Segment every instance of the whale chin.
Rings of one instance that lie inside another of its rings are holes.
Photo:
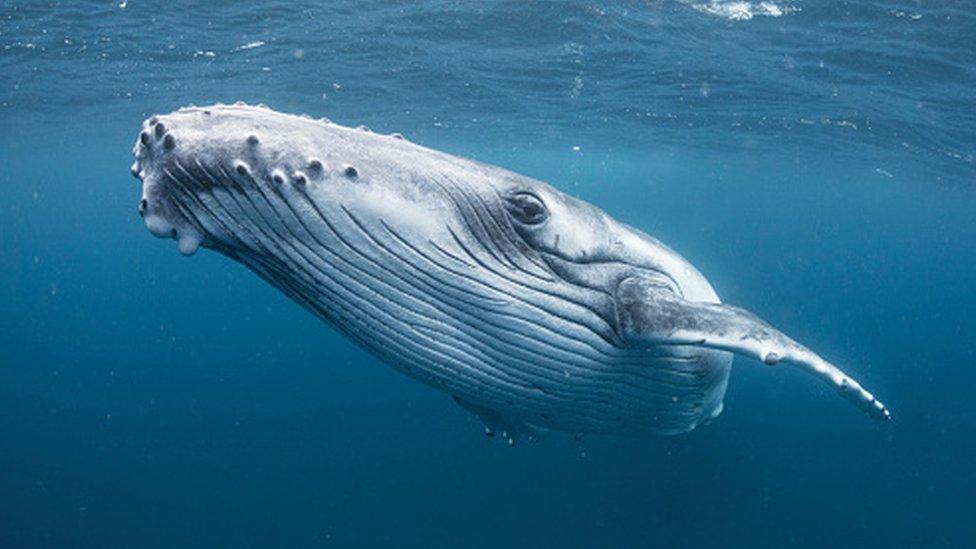
[[[183,218],[169,216],[159,213],[159,207],[151,210],[147,207],[143,217],[146,223],[146,227],[152,235],[158,238],[171,238],[177,241],[177,248],[184,256],[190,256],[196,253],[204,239],[203,235]]]

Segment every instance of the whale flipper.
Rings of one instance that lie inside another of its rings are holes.
[[[624,279],[618,286],[616,296],[621,333],[629,343],[641,345],[689,345],[722,350],[759,360],[768,365],[774,365],[782,361],[814,375],[839,390],[844,397],[876,419],[890,420],[890,414],[886,407],[856,381],[838,368],[768,324],[751,312],[740,308],[718,303],[693,302],[683,299],[656,279],[635,276]]]

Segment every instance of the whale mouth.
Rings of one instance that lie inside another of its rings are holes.
[[[171,238],[177,241],[179,250],[182,255],[191,256],[198,250],[205,238],[203,234],[183,217],[177,217],[164,213],[169,209],[161,206],[162,202],[154,201],[152,206],[149,206],[148,198],[143,197],[140,202],[140,207],[146,226],[150,233],[159,238]]]
[[[175,239],[182,254],[192,256],[201,246],[214,249],[231,257],[280,255],[281,249],[275,242],[282,237],[293,237],[303,219],[336,201],[337,186],[362,183],[363,174],[354,166],[308,155],[308,151],[319,150],[307,137],[331,122],[303,117],[272,118],[268,107],[237,104],[204,107],[186,107],[165,115],[156,115],[144,121],[133,149],[135,159],[130,172],[144,184],[138,210],[150,232],[157,237]],[[355,130],[340,128],[337,132]]]
[[[263,128],[254,122],[256,111],[267,111],[266,107],[251,107],[240,103],[233,105],[217,105],[205,108],[187,107],[165,115],[156,115],[144,121],[133,150],[135,161],[131,167],[132,175],[143,183],[138,210],[150,232],[156,237],[175,239],[182,255],[193,255],[202,245],[232,256],[243,251],[266,251],[266,239],[259,238],[262,228],[246,227],[256,219],[280,225],[281,214],[273,210],[269,215],[267,204],[277,198],[287,201],[285,194],[302,191],[314,176],[322,174],[323,164],[320,160],[295,158],[294,148],[288,146],[288,141],[297,139],[293,132]],[[267,130],[265,137],[259,138],[262,130]]]
[[[181,214],[172,215],[172,206],[166,206],[162,200],[156,199],[151,204],[145,195],[140,201],[140,212],[150,233],[159,238],[171,238],[177,241],[180,253],[186,256],[192,256],[199,248],[205,239],[205,235],[195,227]]]

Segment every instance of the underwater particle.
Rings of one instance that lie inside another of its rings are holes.
[[[571,147],[574,152],[579,152],[581,149],[582,148],[578,145],[575,145]]]
[[[294,55],[294,59],[298,60],[302,59],[304,55],[304,51],[300,48],[295,50]]]
[[[707,81],[703,81],[700,87],[700,92],[703,97],[708,97],[710,94],[710,85]]]
[[[583,81],[582,72],[574,77],[569,96],[573,99],[578,98],[583,88]]]

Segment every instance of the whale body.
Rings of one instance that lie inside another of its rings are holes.
[[[503,431],[507,439],[548,429],[580,433],[671,434],[690,430],[720,414],[734,353],[771,365],[786,363],[817,376],[873,418],[891,417],[884,405],[841,370],[745,310],[723,304],[703,275],[681,256],[657,240],[540,181],[496,167],[425,148],[400,137],[240,104],[185,108],[146,120],[135,143],[132,172],[143,183],[139,211],[152,234],[177,240],[181,253],[193,254],[201,245],[238,261],[349,338],[404,374],[441,390],[484,420],[488,432]]]

